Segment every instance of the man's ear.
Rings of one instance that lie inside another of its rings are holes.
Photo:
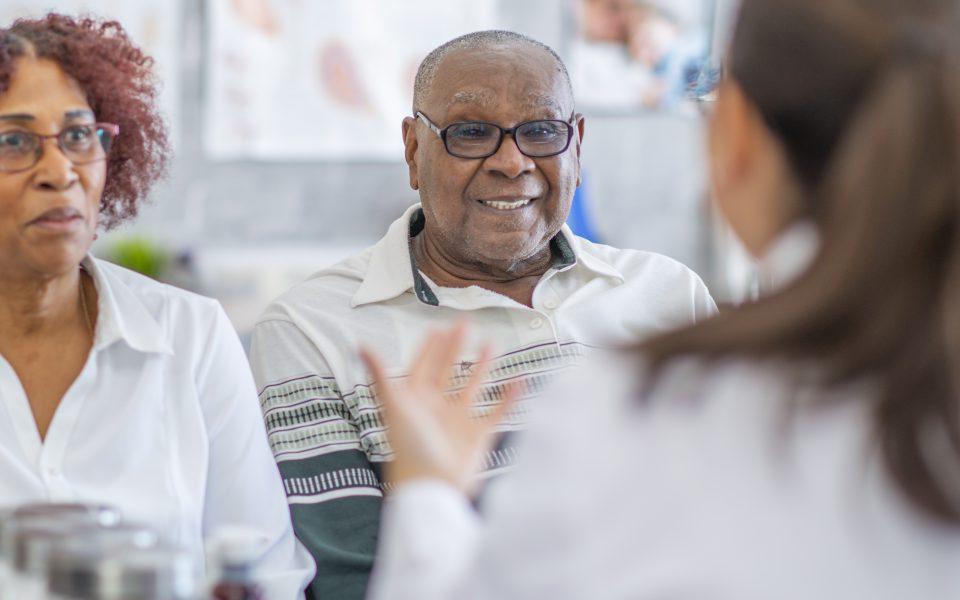
[[[577,160],[577,177],[576,186],[579,187],[581,183],[581,146],[585,131],[585,118],[580,114],[576,114],[575,117],[576,124],[575,139],[574,141]]]
[[[405,149],[404,156],[409,168],[409,185],[414,190],[419,190],[419,185],[418,168],[416,156],[418,147],[418,142],[416,132],[416,120],[411,117],[404,117],[402,124],[402,132]]]

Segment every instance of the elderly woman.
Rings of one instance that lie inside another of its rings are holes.
[[[118,506],[126,517],[151,524],[201,555],[204,536],[224,524],[252,526],[270,540],[260,565],[270,598],[295,598],[311,576],[312,565],[292,534],[284,493],[267,443],[254,385],[236,335],[218,303],[156,282],[93,258],[88,252],[99,228],[108,229],[134,217],[150,188],[164,172],[168,154],[166,131],[158,114],[150,59],[134,46],[118,24],[52,14],[40,20],[20,20],[0,32],[0,505],[37,501],[102,502]]]

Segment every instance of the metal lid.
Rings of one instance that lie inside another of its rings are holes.
[[[114,537],[121,539],[126,535],[118,530],[117,534],[102,533],[111,528],[118,528],[120,525],[106,525],[99,523],[99,513],[84,513],[69,513],[53,516],[38,516],[24,517],[14,521],[7,529],[6,545],[9,551],[7,557],[8,562],[16,572],[45,578],[50,557],[54,549],[73,538],[90,538],[101,532],[105,541]],[[134,532],[126,532],[128,536]]]
[[[54,516],[74,514],[88,515],[98,522],[107,525],[119,523],[121,519],[119,510],[112,506],[96,504],[70,503],[35,503],[18,506],[12,510],[12,517],[17,518],[36,516]]]
[[[120,512],[115,508],[104,505],[93,505],[74,503],[38,503],[24,505],[6,510],[0,522],[0,557],[11,561],[13,549],[11,537],[12,531],[27,523],[41,521],[48,521],[61,519],[68,523],[87,523],[105,526],[117,525],[121,519]]]

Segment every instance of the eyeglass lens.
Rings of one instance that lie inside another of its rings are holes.
[[[493,124],[478,122],[474,123],[458,123],[447,127],[445,141],[448,152],[457,156],[478,158],[488,156],[496,152],[503,134],[502,130]],[[520,152],[532,157],[544,157],[558,154],[567,148],[570,136],[570,125],[562,121],[545,120],[529,122],[522,125],[513,133]]]
[[[109,152],[114,139],[113,132],[105,127],[97,125],[77,125],[66,128],[58,134],[58,145],[65,156],[75,164],[84,164],[104,160]],[[42,154],[42,136],[23,130],[0,131],[0,171],[13,171],[29,169],[38,162]]]

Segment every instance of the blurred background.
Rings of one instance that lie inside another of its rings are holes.
[[[587,118],[583,155],[584,182],[577,194],[569,224],[581,235],[610,245],[656,251],[686,263],[703,277],[719,302],[736,302],[755,292],[755,269],[711,212],[704,173],[703,116],[689,96],[705,62],[721,55],[730,11],[727,0],[128,0],[0,0],[0,24],[54,10],[118,19],[136,41],[154,57],[175,153],[171,175],[136,222],[99,238],[94,253],[161,279],[220,299],[243,338],[270,300],[312,273],[374,243],[417,196],[408,186],[401,139],[401,119],[411,111],[412,82],[419,62],[432,48],[458,35],[479,29],[502,28],[523,32],[556,48],[569,64],[579,109]]]

